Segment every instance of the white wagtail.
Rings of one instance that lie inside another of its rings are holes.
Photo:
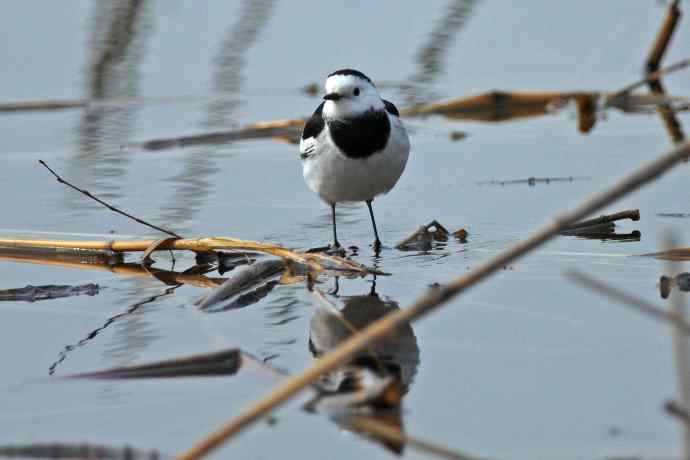
[[[374,249],[377,253],[381,247],[372,208],[373,197],[390,192],[403,172],[409,155],[410,143],[405,129],[399,117],[399,112],[393,103],[382,99],[371,80],[360,71],[349,69],[341,69],[329,75],[325,83],[326,94],[323,101],[306,123],[300,140],[300,156],[302,160],[304,178],[309,188],[331,206],[334,244],[335,248],[341,247],[337,238],[335,208],[337,203],[363,201],[367,203],[375,235]]]

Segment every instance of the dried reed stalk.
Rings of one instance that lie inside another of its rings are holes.
[[[679,5],[679,0],[673,0],[668,6],[664,20],[653,45],[648,55],[646,63],[647,73],[653,73],[657,71],[669,45],[672,37],[676,29],[681,16]],[[685,137],[680,124],[676,117],[674,112],[670,105],[664,104],[656,108],[672,141],[677,144],[683,141]],[[652,93],[665,94],[666,92],[662,82],[658,79],[648,79],[647,85]],[[690,455],[690,449],[687,454]]]
[[[343,342],[335,349],[315,360],[310,367],[301,373],[285,379],[282,384],[234,418],[191,448],[177,457],[181,460],[195,460],[201,458],[215,449],[245,428],[257,421],[317,380],[320,376],[341,366],[374,341],[381,339],[404,323],[413,321],[433,311],[467,289],[553,238],[562,230],[617,200],[660,176],[681,161],[690,157],[690,143],[685,142],[652,162],[641,167],[609,189],[592,197],[569,213],[557,218],[527,239],[512,246],[464,275],[459,277],[442,287],[431,291],[421,297],[409,307],[390,314],[378,320]]]
[[[640,254],[639,257],[653,257],[658,259],[667,260],[683,261],[690,260],[690,247],[682,247],[678,248],[674,248],[659,252],[651,253]]]
[[[677,25],[681,15],[679,7],[679,0],[673,0],[669,5],[663,22],[647,58],[646,65],[648,73],[657,71],[664,56]]]
[[[578,229],[582,228],[602,225],[607,224],[612,224],[619,220],[629,219],[633,221],[639,221],[640,217],[639,208],[634,210],[628,210],[622,211],[608,215],[603,215],[597,218],[588,219],[577,223],[571,226],[568,230]]]
[[[145,251],[153,245],[158,244],[155,250],[188,250],[196,252],[202,252],[214,250],[245,250],[261,252],[276,256],[292,262],[303,264],[317,271],[334,271],[358,274],[385,274],[376,270],[370,269],[356,262],[339,257],[318,253],[301,253],[280,246],[264,243],[225,237],[207,237],[203,238],[189,238],[165,240],[161,245],[158,240],[77,241],[65,240],[2,239],[0,239],[0,247],[34,249],[39,248],[89,250],[107,250],[115,252],[138,252]]]

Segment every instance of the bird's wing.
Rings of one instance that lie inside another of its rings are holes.
[[[305,159],[314,154],[316,149],[317,138],[323,130],[325,126],[325,122],[323,118],[322,113],[324,102],[322,102],[317,108],[310,118],[307,121],[303,130],[300,142],[300,158]]]
[[[399,117],[399,112],[396,106],[391,102],[384,99],[381,101],[383,101],[385,108],[388,113],[397,117]]]

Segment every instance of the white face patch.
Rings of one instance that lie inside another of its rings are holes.
[[[327,94],[337,94],[341,97],[337,100],[326,100],[323,109],[323,114],[325,118],[353,118],[369,110],[383,110],[385,107],[377,90],[370,82],[355,75],[333,75],[326,80],[325,88]]]

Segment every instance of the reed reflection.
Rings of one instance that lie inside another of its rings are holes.
[[[207,104],[204,118],[200,125],[206,130],[226,130],[239,125],[233,115],[242,104],[241,96],[244,70],[252,45],[258,41],[273,11],[275,0],[249,0],[242,3],[238,18],[228,30],[223,38],[218,52],[213,61],[212,94],[219,95]],[[171,196],[164,206],[161,221],[181,232],[190,231],[197,211],[201,209],[214,189],[214,176],[219,172],[217,147],[199,149],[190,149],[185,151],[180,163],[180,172],[169,179],[174,188]]]
[[[415,56],[416,71],[408,80],[406,99],[407,103],[423,103],[438,99],[438,95],[433,92],[431,88],[436,82],[443,71],[446,56],[457,35],[467,23],[479,0],[450,0],[446,6],[440,19],[428,35],[427,39],[420,47]]]
[[[130,98],[139,95],[140,68],[148,39],[152,17],[148,3],[144,0],[117,0],[110,2],[94,2],[91,23],[91,32],[87,43],[90,57],[84,80],[88,100],[95,101],[106,99]],[[119,105],[114,104],[83,109],[77,131],[79,150],[70,163],[70,176],[79,177],[81,182],[104,198],[119,198],[129,163],[128,155],[121,146],[133,140],[137,109],[127,104]],[[65,192],[65,202],[68,212],[77,209],[91,209],[94,205],[69,192]]]

